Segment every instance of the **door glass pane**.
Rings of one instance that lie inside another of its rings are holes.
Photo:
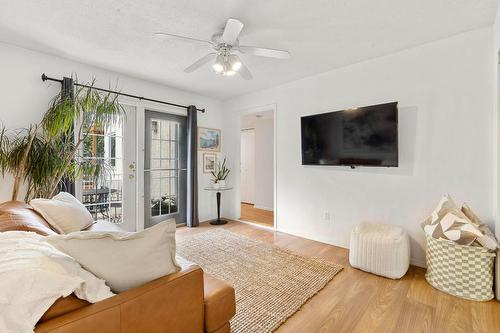
[[[85,176],[82,183],[82,202],[92,215],[95,220],[107,220],[114,223],[122,223],[122,198],[123,176],[123,121],[121,120],[105,128],[100,128],[96,127],[88,129],[87,136],[83,143],[83,148],[82,157],[91,165],[102,168],[101,176],[97,178],[89,176]]]
[[[175,166],[176,150],[179,143],[179,138],[175,136],[178,123],[173,121],[161,119],[151,119],[151,159],[150,163],[151,169],[151,180],[150,184],[151,196],[151,216],[158,216],[171,214],[177,211],[175,197],[176,193],[172,190],[175,186],[178,178],[172,177],[179,171],[171,166]]]
[[[171,217],[170,215],[179,213],[179,192],[181,180],[185,178],[185,169],[180,169],[181,165],[185,165],[185,161],[180,161],[185,158],[184,154],[179,154],[181,145],[185,145],[185,138],[180,137],[180,126],[185,126],[185,120],[178,116],[166,115],[162,115],[152,112],[155,116],[148,117],[146,128],[149,132],[147,136],[145,169],[149,169],[145,173],[146,183],[150,185],[144,189],[149,196],[149,206],[147,209],[149,216],[146,216],[146,226],[150,226],[156,223]],[[178,223],[184,222],[184,215],[175,217]],[[183,185],[185,188],[185,180],[183,180]]]

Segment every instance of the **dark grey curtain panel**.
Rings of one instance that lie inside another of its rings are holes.
[[[197,110],[194,105],[190,105],[187,110],[187,147],[188,151],[187,158],[187,208],[186,223],[188,227],[195,227],[199,226],[198,203],[198,173],[197,166],[198,162],[197,149]]]
[[[62,87],[61,85],[62,94],[66,97],[70,98],[74,98],[74,81],[72,78],[64,77],[62,81]],[[75,183],[65,176],[63,177],[58,185],[59,192],[64,191],[69,193],[75,196]],[[72,134],[70,137],[65,137],[64,140],[73,140]]]

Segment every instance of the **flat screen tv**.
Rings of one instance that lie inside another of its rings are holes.
[[[302,165],[343,165],[352,167],[361,166],[398,167],[398,115],[397,102],[383,104],[301,117]]]

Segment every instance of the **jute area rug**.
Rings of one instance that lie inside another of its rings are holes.
[[[177,252],[180,256],[201,266],[205,272],[234,286],[236,295],[236,314],[231,321],[232,331],[236,333],[257,332],[271,332],[278,328],[284,321],[292,315],[310,298],[323,288],[336,274],[342,270],[342,266],[322,259],[302,256],[269,244],[254,240],[244,236],[222,229],[213,229],[177,241]]]

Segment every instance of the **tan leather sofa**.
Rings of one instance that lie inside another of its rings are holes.
[[[160,278],[97,303],[91,304],[72,295],[57,300],[43,316],[36,326],[35,332],[71,333],[90,332],[117,333],[148,332],[199,332],[222,333],[230,332],[229,320],[235,315],[235,298],[234,289],[224,282],[204,274],[200,266],[192,265],[176,273]],[[0,203],[0,232],[12,230],[32,231],[42,235],[54,234],[48,223],[29,206],[21,202],[11,202]],[[96,223],[88,230],[109,230],[117,227],[107,223]]]

